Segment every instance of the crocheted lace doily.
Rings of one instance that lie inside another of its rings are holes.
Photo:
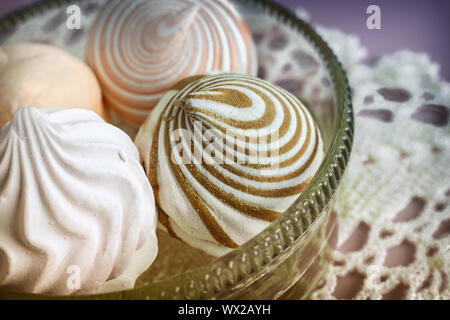
[[[450,84],[439,79],[439,66],[431,61],[427,55],[404,51],[384,56],[367,64],[361,62],[366,50],[360,46],[358,39],[335,30],[320,27],[316,28],[330,45],[344,65],[352,88],[355,119],[355,139],[351,159],[334,208],[338,215],[339,228],[337,245],[332,254],[333,259],[328,273],[312,296],[316,299],[450,299],[450,128],[449,124],[450,102]]]
[[[366,49],[361,46],[357,37],[345,34],[338,30],[317,26],[317,30],[332,48],[345,68],[352,90],[355,124],[355,139],[350,162],[339,188],[334,209],[338,216],[338,235],[328,272],[312,295],[312,299],[450,299],[450,169],[450,128],[449,124],[450,84],[439,79],[439,66],[432,62],[427,55],[404,51],[384,56],[368,62]],[[313,69],[306,75],[302,68],[314,66],[311,53],[295,54],[308,49],[281,23],[264,21],[263,31],[255,37],[260,57],[260,76],[271,78],[273,74],[289,77],[289,81],[276,82],[290,90],[303,90],[318,78]],[[309,15],[301,9],[296,12],[302,18],[308,21]],[[271,63],[269,68],[263,67],[272,61],[281,61],[282,63]]]

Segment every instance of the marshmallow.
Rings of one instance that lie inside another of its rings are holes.
[[[225,0],[113,0],[106,3],[89,33],[87,47],[87,62],[95,71],[103,89],[107,105],[112,108],[119,117],[130,125],[138,126],[144,122],[146,117],[166,91],[183,78],[213,70],[231,71],[255,75],[257,71],[257,62],[256,53],[251,34],[245,22],[231,4]]]
[[[153,192],[140,163],[138,151],[129,137],[119,129],[106,123],[94,112],[82,109],[26,108],[17,111],[10,123],[6,124],[0,132],[0,286],[24,292],[44,294],[83,294],[116,291],[132,288],[137,277],[153,263],[158,251],[156,233],[157,220]]]
[[[101,89],[93,72],[86,64],[59,48],[44,44],[30,43],[9,44],[0,47],[0,128],[11,119],[15,111],[22,107],[31,106],[37,107],[84,108],[92,110],[108,120],[103,109]]]

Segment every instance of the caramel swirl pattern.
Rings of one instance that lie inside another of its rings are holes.
[[[255,48],[248,27],[231,4],[226,0],[116,0],[107,2],[89,33],[87,48],[87,61],[96,73],[104,91],[105,100],[118,116],[130,124],[138,125],[142,123],[164,93],[178,81],[183,78],[213,70],[231,71],[256,75],[257,62]]]
[[[305,106],[292,94],[267,82],[251,76],[231,73],[220,73],[211,75],[191,77],[174,86],[163,98],[139,131],[136,142],[149,179],[154,189],[158,204],[164,212],[160,214],[160,221],[170,232],[189,244],[214,255],[220,255],[242,244],[261,231],[285,211],[305,188],[320,165],[323,154],[323,144],[318,128]]]

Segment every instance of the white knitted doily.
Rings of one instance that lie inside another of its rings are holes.
[[[344,65],[352,88],[355,119],[355,139],[351,158],[334,209],[338,214],[339,227],[337,247],[333,252],[333,259],[328,272],[313,295],[313,299],[450,299],[450,128],[449,124],[450,102],[450,84],[439,79],[439,66],[432,62],[427,55],[404,51],[384,56],[368,65],[361,63],[366,50],[360,46],[357,38],[335,30],[318,27],[318,31],[327,41]]]
[[[384,56],[367,64],[367,50],[361,46],[358,38],[333,29],[317,26],[315,27],[337,55],[347,73],[352,90],[355,125],[355,138],[351,159],[338,192],[334,210],[338,215],[338,227],[337,244],[333,252],[328,272],[312,295],[312,299],[450,299],[450,128],[449,124],[450,102],[450,84],[439,79],[439,66],[432,62],[427,55],[404,51]],[[320,73],[320,60],[308,46],[280,22],[249,16],[253,30],[261,30],[255,35],[260,61],[260,75],[301,96],[309,95],[312,107],[328,110],[324,88],[329,84],[325,75]],[[310,17],[304,10],[298,9],[297,15],[306,20]]]

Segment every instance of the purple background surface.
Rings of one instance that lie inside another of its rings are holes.
[[[368,48],[370,56],[377,56],[403,49],[408,49],[419,52],[424,52],[430,55],[432,59],[441,65],[441,74],[446,80],[450,80],[450,35],[450,0],[404,0],[400,1],[384,0],[347,0],[343,1],[329,0],[275,0],[280,3],[291,8],[302,7],[310,14],[312,23],[337,28],[345,32],[359,36],[363,45]],[[366,10],[371,3],[379,6],[381,10],[381,30],[369,30],[366,26],[367,15]],[[37,0],[0,0],[0,17],[20,7],[36,1]]]

